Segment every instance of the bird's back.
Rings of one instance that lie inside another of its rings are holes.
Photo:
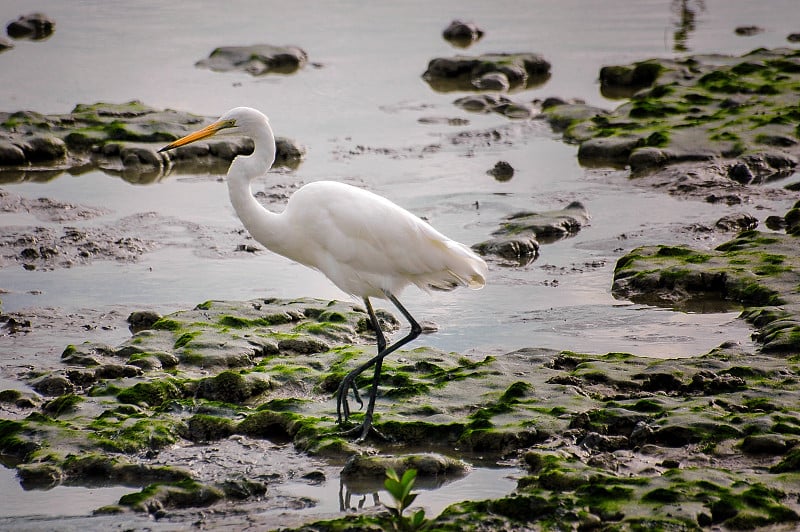
[[[291,198],[281,216],[286,233],[283,248],[276,251],[296,261],[319,270],[345,292],[361,297],[383,297],[384,290],[397,295],[409,283],[424,289],[451,289],[461,285],[476,289],[483,287],[487,272],[486,263],[467,247],[446,237],[422,220],[386,199],[363,189],[336,182],[320,181],[303,186]]]

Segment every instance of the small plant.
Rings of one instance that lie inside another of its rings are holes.
[[[424,510],[420,509],[409,517],[404,517],[403,513],[413,502],[418,495],[410,493],[418,472],[414,469],[407,469],[401,478],[394,469],[388,468],[386,472],[386,478],[384,485],[387,490],[395,502],[394,506],[385,505],[394,517],[393,524],[393,529],[399,531],[412,531],[423,530],[426,524],[425,514]]]

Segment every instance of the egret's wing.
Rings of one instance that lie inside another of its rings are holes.
[[[461,285],[479,288],[484,285],[487,268],[484,261],[465,246],[449,239],[415,216],[384,198],[360,189],[336,183],[327,182],[308,185],[295,194],[287,207],[293,224],[303,236],[309,253],[314,253],[313,266],[319,269],[342,288],[365,284],[381,289],[396,291],[408,284],[414,284],[423,288],[449,289]],[[363,295],[359,292],[348,289],[352,294]]]

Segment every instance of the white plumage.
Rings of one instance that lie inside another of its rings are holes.
[[[227,181],[231,202],[238,216],[254,239],[272,251],[323,273],[338,287],[346,293],[363,298],[378,339],[379,355],[346,376],[337,394],[337,411],[343,407],[345,421],[350,413],[346,398],[348,388],[352,387],[357,400],[361,402],[354,381],[356,376],[372,365],[376,368],[370,401],[361,430],[363,440],[371,429],[372,415],[382,359],[391,352],[419,335],[419,326],[395,297],[406,287],[413,284],[422,289],[450,289],[460,286],[478,289],[484,286],[488,269],[486,263],[466,246],[447,238],[426,222],[381,196],[343,183],[324,181],[307,184],[293,194],[282,213],[272,213],[257,202],[250,189],[251,181],[267,173],[275,159],[275,139],[267,117],[255,109],[240,107],[227,112],[216,122],[161,149],[165,151],[217,134],[232,134],[251,137],[255,147],[252,155],[236,157],[228,170]],[[387,348],[369,300],[375,297],[391,300],[410,322],[412,329],[409,335]]]

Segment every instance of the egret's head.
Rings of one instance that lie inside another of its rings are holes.
[[[268,124],[268,118],[262,113],[254,109],[245,107],[237,107],[225,113],[215,122],[195,132],[185,136],[165,146],[158,151],[161,152],[176,148],[193,142],[217,135],[234,135],[249,136],[254,132],[258,131]]]

